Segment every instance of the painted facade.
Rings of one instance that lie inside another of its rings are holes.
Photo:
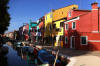
[[[43,44],[44,31],[44,16],[40,18],[37,26],[37,40],[39,44]]]
[[[36,37],[37,27],[37,23],[35,22],[30,22],[29,27],[29,35],[31,42],[36,42]]]
[[[66,18],[66,16],[69,11],[69,10],[74,9],[78,9],[78,5],[72,5],[68,6],[54,10],[53,11],[53,21],[56,21],[61,19]]]
[[[19,33],[19,37],[20,36],[19,40],[23,40],[23,26],[19,27],[19,31],[18,29]]]
[[[54,46],[62,46],[63,42],[62,44],[63,40],[64,39],[62,39],[64,34],[63,21],[64,23],[65,19],[61,20],[60,20],[53,23],[54,27],[53,32],[53,34],[55,38],[54,42]]]
[[[74,9],[78,9],[78,6],[76,5],[69,5],[71,6],[66,6],[66,7],[55,10],[53,10],[53,25],[55,25],[55,29],[53,30],[54,38],[55,38],[54,43],[55,46],[59,46],[63,47],[63,42],[64,38],[63,40],[64,34],[64,27],[63,29],[64,25],[63,24],[65,23],[62,23],[66,20],[67,14],[70,10]]]
[[[77,49],[80,50],[100,50],[100,44],[99,46],[100,42],[100,19],[99,21],[100,17],[99,18],[100,14],[100,8],[98,7],[98,3],[94,2],[96,3],[92,3],[92,9],[90,10],[70,10],[72,11],[68,13],[67,17],[67,21],[63,22],[65,23],[64,28],[65,36],[64,47]],[[69,15],[70,14],[72,15]]]
[[[50,28],[52,24],[52,12],[51,12],[45,15],[45,28],[44,37],[46,37],[50,36]]]
[[[44,35],[44,43],[47,44],[51,44],[51,41],[52,37],[51,39],[52,35],[52,12],[49,12],[49,13],[45,15],[45,23],[44,21],[45,25],[44,23],[45,27],[43,28],[45,28]]]

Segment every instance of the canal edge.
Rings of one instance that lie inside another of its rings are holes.
[[[76,62],[76,58],[75,57],[71,57],[69,58],[70,62],[65,66],[74,66],[74,65]]]
[[[76,58],[75,57],[71,57],[67,55],[65,55],[61,53],[59,53],[59,56],[64,56],[65,58],[70,60],[70,62],[65,66],[74,66],[74,65],[76,62]],[[45,50],[50,51],[56,53],[56,51],[48,49]]]

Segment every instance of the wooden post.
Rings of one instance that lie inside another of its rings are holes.
[[[57,65],[56,64],[56,61],[58,57],[59,50],[58,49],[56,56],[54,63],[54,65],[53,66]]]

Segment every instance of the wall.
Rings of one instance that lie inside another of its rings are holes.
[[[69,37],[68,38],[68,43],[64,44],[65,47],[70,48],[70,43],[71,45],[70,41],[71,41],[70,37],[73,36],[75,36],[75,49],[82,50],[91,50],[93,51],[96,50],[94,51],[99,50],[100,52],[100,44],[99,46],[100,42],[100,32],[98,32],[98,28],[99,23],[98,22],[100,22],[100,21],[98,21],[98,15],[97,17],[98,13],[97,11],[95,14],[95,11],[92,11],[88,13],[86,11],[86,15],[85,12],[83,15],[79,16],[79,20],[69,21],[71,22],[65,22],[65,24],[69,24],[69,29],[67,30],[66,31],[64,26],[65,36]],[[87,36],[88,40],[87,41],[88,44],[87,45],[83,45],[82,46],[81,41],[80,37],[82,36]],[[72,22],[76,22],[76,29],[74,30],[72,30]],[[79,12],[72,12],[77,14]],[[97,32],[93,32],[93,30],[96,30]],[[96,18],[93,18],[94,17]]]
[[[66,18],[68,12],[72,9],[73,9],[74,6],[77,10],[78,8],[78,6],[76,5],[69,5],[71,6],[67,6],[63,8],[59,8],[59,9],[53,11],[53,21],[60,20],[58,19]]]
[[[49,29],[51,24],[52,26],[52,12],[49,12],[49,13],[45,15],[45,29],[44,36],[46,37],[50,36],[50,30]]]

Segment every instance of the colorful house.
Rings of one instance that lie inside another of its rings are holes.
[[[92,8],[91,10],[81,10],[75,9],[68,12],[67,17],[67,21],[64,22],[64,26],[65,38],[64,47],[76,49],[81,50],[100,50],[100,44],[99,46],[100,42],[100,7],[99,9],[98,4],[99,3],[95,2],[91,4]]]
[[[51,41],[52,29],[51,30],[52,26],[52,12],[49,12],[49,13],[45,15],[45,23],[44,21],[45,26],[44,29],[45,27],[44,36],[44,43],[48,44],[52,44],[50,43]]]
[[[44,44],[41,42],[43,42],[44,32],[44,16],[40,18],[38,23],[37,26],[37,40],[40,44]]]
[[[19,40],[23,40],[23,26],[22,26],[20,27],[19,28],[19,38],[20,36]]]
[[[38,23],[34,22],[31,21],[29,25],[29,36],[31,40],[31,42],[36,42],[36,36],[37,28],[37,24]]]
[[[63,31],[64,27],[63,29],[64,25],[63,26],[64,22],[65,20],[66,22],[66,17],[68,16],[66,16],[69,11],[73,9],[77,9],[79,7],[76,5],[71,5],[69,6],[65,6],[67,7],[56,9],[58,10],[53,10],[53,31],[54,41],[53,41],[55,46],[59,46],[63,47],[63,42],[64,38],[63,40],[64,34],[64,29]]]
[[[25,23],[24,26],[24,32],[25,40],[27,41],[29,38],[29,34],[28,36],[29,30],[29,24]]]

